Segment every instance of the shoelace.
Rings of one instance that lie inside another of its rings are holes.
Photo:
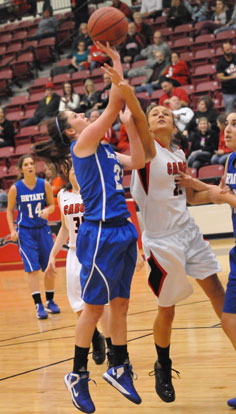
[[[180,373],[179,371],[172,368],[171,367],[171,371],[174,371],[177,375],[177,376],[180,380],[181,376],[180,378]],[[155,368],[152,372],[151,370],[148,375],[150,376],[154,376],[157,370]],[[171,375],[172,378],[176,379],[176,377]]]

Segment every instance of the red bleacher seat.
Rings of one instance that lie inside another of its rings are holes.
[[[82,85],[84,84],[84,80],[90,77],[90,71],[86,70],[81,71],[75,72],[72,74],[71,81],[74,87],[78,85]]]
[[[16,62],[14,62],[10,65],[13,72],[13,75],[15,78],[26,79],[33,76],[33,70],[35,66],[35,60],[34,56],[32,52],[27,52],[29,53],[24,53],[22,54],[18,57]]]
[[[16,148],[16,149],[23,144],[29,144],[33,142],[34,140],[35,135],[38,135],[39,133],[39,129],[37,125],[36,126],[32,126],[21,128],[19,132],[15,135],[14,140]]]
[[[189,175],[191,175],[191,177],[196,178],[197,178],[197,169],[195,168],[189,168],[188,171]]]
[[[212,46],[213,41],[215,38],[213,34],[204,34],[206,35],[201,35],[196,37],[192,46],[192,50],[195,51],[200,50],[204,50],[208,48],[211,48]]]
[[[183,24],[175,27],[173,32],[171,35],[171,40],[174,40],[183,38],[185,36],[192,37],[193,34],[195,30],[195,28],[192,23],[186,23],[188,24]]]
[[[30,86],[30,95],[36,94],[39,93],[45,92],[45,85],[50,81],[49,77],[43,77],[35,79],[33,85]]]
[[[6,47],[10,44],[12,36],[12,34],[8,33],[4,34],[1,34],[0,39],[0,45],[5,45]]]
[[[192,46],[194,42],[192,37],[187,37],[182,39],[177,39],[173,41],[172,45],[173,51],[179,52],[179,53],[187,51],[192,51]]]
[[[197,66],[205,64],[210,64],[214,63],[215,53],[214,49],[210,48],[211,49],[199,50],[195,51],[194,54],[192,61],[192,66]]]
[[[216,184],[219,183],[219,182],[221,178],[224,174],[224,166],[222,165],[208,165],[200,168],[199,167],[198,174],[198,178],[203,181],[205,181]]]
[[[4,70],[1,70],[0,73],[0,95],[3,96],[9,96],[10,93],[11,95],[11,90],[9,85],[13,77],[12,72],[12,70],[8,69]]]
[[[4,147],[0,148],[0,166],[7,166],[7,159],[14,153],[15,149],[15,148],[11,146],[6,146],[8,147]]]
[[[53,81],[54,84],[56,89],[60,88],[63,89],[63,84],[66,82],[70,81],[71,77],[69,73],[63,73],[65,74],[61,74],[54,76]]]
[[[146,59],[141,59],[143,60],[138,60],[132,63],[132,69],[145,66],[147,61]]]
[[[38,63],[50,63],[54,60],[55,44],[55,38],[53,37],[48,37],[50,38],[41,39],[38,45],[36,46],[34,50],[35,52],[35,57]]]
[[[201,66],[197,66],[194,68],[193,69],[191,77],[192,81],[196,86],[197,83],[213,80],[215,79],[216,71],[216,66],[214,65],[199,65]]]
[[[196,85],[195,88],[194,93],[192,93],[196,96],[204,94],[208,94],[214,97],[214,93],[221,88],[217,81],[208,81],[206,82],[202,82]]]
[[[216,48],[222,45],[224,41],[229,40],[234,40],[236,37],[236,31],[234,30],[231,30],[227,31],[223,31],[217,34],[216,37],[213,41],[213,47]]]
[[[44,90],[43,92],[39,92],[31,95],[30,96],[28,99],[28,101],[24,103],[25,110],[31,109],[35,109],[37,106],[40,100],[44,98],[45,96],[45,87],[44,85]]]
[[[130,84],[134,86],[139,85],[140,85],[146,80],[146,76],[137,76],[133,78],[132,78],[130,82]]]
[[[12,97],[10,101],[5,108],[7,114],[9,114],[11,112],[21,111],[24,109],[24,105],[28,100],[28,96],[26,95],[19,95],[21,96],[16,96]]]

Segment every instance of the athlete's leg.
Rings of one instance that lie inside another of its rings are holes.
[[[224,331],[230,340],[235,350],[236,350],[236,314],[231,313],[227,313],[223,312],[222,315],[221,319],[222,327]]]
[[[123,345],[127,343],[127,315],[129,303],[129,299],[119,297],[114,299],[110,302],[110,332],[113,346],[114,345]]]
[[[164,348],[170,345],[171,332],[172,328],[172,323],[174,319],[175,311],[175,306],[167,307],[163,307],[159,306],[157,315],[154,322],[153,329],[154,338],[155,344],[156,344],[161,347]]]
[[[225,295],[224,289],[216,273],[212,275],[203,280],[196,279],[198,283],[204,291],[209,298],[214,309],[218,317],[221,318],[224,303]]]
[[[34,271],[30,272],[27,272],[28,283],[31,294],[33,294],[35,292],[40,292],[40,271]]]
[[[89,348],[91,343],[93,334],[97,323],[102,314],[104,306],[102,305],[90,305],[85,303],[84,308],[79,318],[78,319],[76,326],[75,335],[75,341],[76,345],[85,348]],[[81,332],[83,333],[81,336]]]

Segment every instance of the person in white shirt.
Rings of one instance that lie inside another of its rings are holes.
[[[61,98],[59,106],[59,111],[72,110],[72,111],[77,109],[79,107],[80,99],[79,95],[74,92],[72,84],[69,82],[65,82],[63,86],[64,95]]]
[[[181,132],[185,131],[186,126],[190,121],[194,115],[194,113],[191,108],[187,107],[183,107],[182,108],[180,99],[176,96],[172,96],[169,102],[170,108],[173,114],[174,114],[175,124],[180,131]]]
[[[141,10],[140,10],[142,17],[146,18],[150,18],[154,17],[161,16],[162,12],[162,6],[163,8],[162,1],[163,0],[142,0],[141,3]]]

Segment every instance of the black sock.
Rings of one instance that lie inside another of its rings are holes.
[[[107,352],[110,352],[112,349],[112,344],[110,336],[109,338],[105,338],[106,343],[107,347]]]
[[[158,362],[162,365],[166,365],[170,363],[171,361],[169,356],[170,352],[170,345],[167,347],[163,348],[155,344],[156,349],[158,357]]]
[[[41,303],[42,303],[41,298],[40,292],[34,292],[36,293],[32,293],[32,297],[34,301],[35,305]]]
[[[54,291],[45,291],[46,296],[46,300],[49,301],[49,300],[53,300],[54,295]]]
[[[83,371],[87,371],[88,358],[89,348],[83,348],[75,345],[74,363],[73,368],[73,372],[78,374],[79,372]]]
[[[92,342],[93,346],[97,344],[100,334],[101,333],[97,330],[96,326],[94,332],[92,339]]]
[[[114,354],[114,366],[117,366],[122,365],[125,363],[129,362],[129,355],[127,349],[127,344],[125,345],[112,345],[112,349]]]

